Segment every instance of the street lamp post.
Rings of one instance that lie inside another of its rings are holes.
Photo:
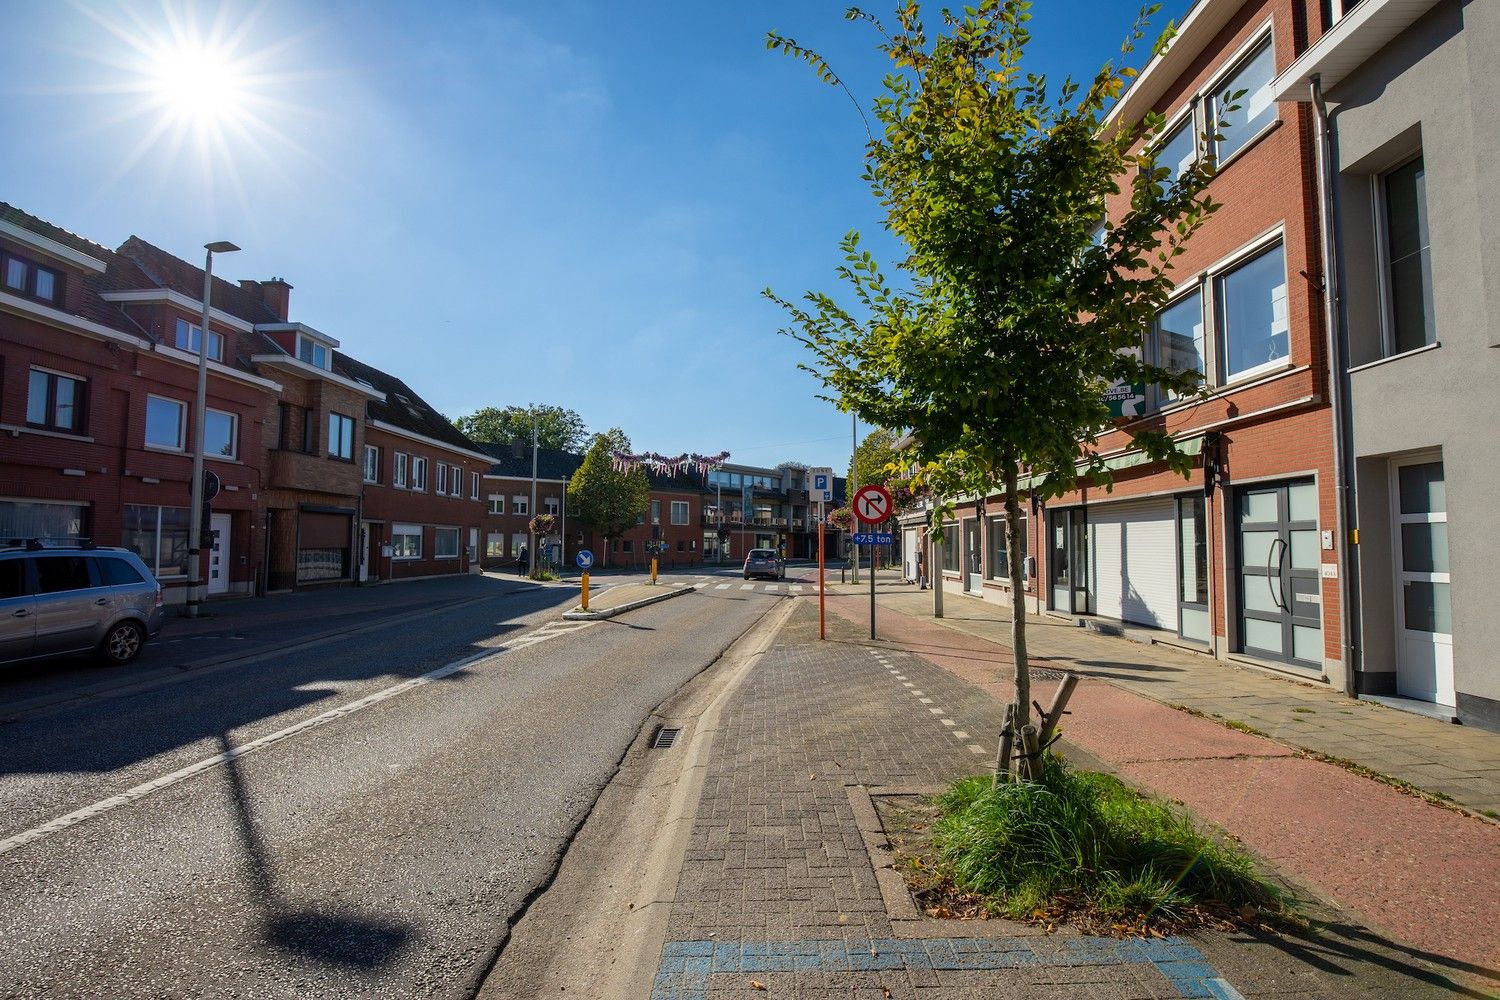
[[[189,519],[189,585],[186,611],[189,618],[197,618],[202,598],[201,590],[203,577],[200,553],[201,546],[204,497],[204,455],[207,364],[209,346],[213,255],[217,253],[237,252],[241,248],[227,241],[216,241],[205,245],[206,255],[194,409],[191,496]]]
[[[537,565],[538,555],[536,546],[537,542],[535,531],[531,529],[536,517],[538,461],[537,452],[538,437],[537,416],[533,411],[533,432],[531,453],[532,461],[531,489],[530,496],[528,530],[529,550],[529,564],[527,568],[530,575],[535,575],[532,568]]]

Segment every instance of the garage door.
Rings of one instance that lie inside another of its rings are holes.
[[[1177,628],[1177,577],[1173,503],[1169,500],[1090,506],[1087,513],[1089,542],[1088,573],[1091,611],[1101,617],[1172,630]]]

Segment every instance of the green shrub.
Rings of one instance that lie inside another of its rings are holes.
[[[1007,783],[992,789],[988,775],[959,782],[938,800],[942,814],[932,833],[939,859],[959,888],[993,897],[999,912],[1015,918],[1060,906],[1093,910],[1100,915],[1127,919],[1149,914],[1179,921],[1192,906],[1212,903],[1282,912],[1289,902],[1277,888],[1258,875],[1250,859],[1230,845],[1199,830],[1186,814],[1164,803],[1144,797],[1107,774],[1070,770],[1062,761],[1049,755],[1041,781]]]

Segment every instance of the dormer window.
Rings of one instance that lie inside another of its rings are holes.
[[[200,350],[202,331],[200,326],[180,318],[176,320],[175,337],[175,346],[196,355]],[[222,363],[224,351],[224,337],[210,329],[208,345],[208,358]]]
[[[58,271],[37,264],[25,258],[6,253],[0,256],[0,275],[6,290],[44,301],[55,303],[61,301],[62,277]]]
[[[322,370],[330,370],[330,358],[327,346],[304,335],[299,335],[297,339],[297,355],[300,360]]]

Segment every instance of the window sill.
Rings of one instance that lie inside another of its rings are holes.
[[[244,463],[234,456],[226,456],[210,454],[204,454],[205,460],[210,460],[230,465],[243,465]]]
[[[1348,368],[1347,373],[1352,374],[1432,351],[1442,346],[1439,340],[1421,347],[1400,353],[1386,356],[1372,361]]]
[[[0,424],[0,432],[7,432],[14,436],[21,434],[28,434],[40,436],[57,438],[91,444],[95,443],[95,439],[91,437],[74,433],[20,425]]]
[[[1221,176],[1226,169],[1246,155],[1266,138],[1282,126],[1283,121],[1279,116],[1265,126],[1242,146],[1216,166],[1215,177]]]
[[[147,442],[144,445],[144,450],[161,454],[182,455],[187,455],[188,453],[185,449],[178,447],[161,446]]]

